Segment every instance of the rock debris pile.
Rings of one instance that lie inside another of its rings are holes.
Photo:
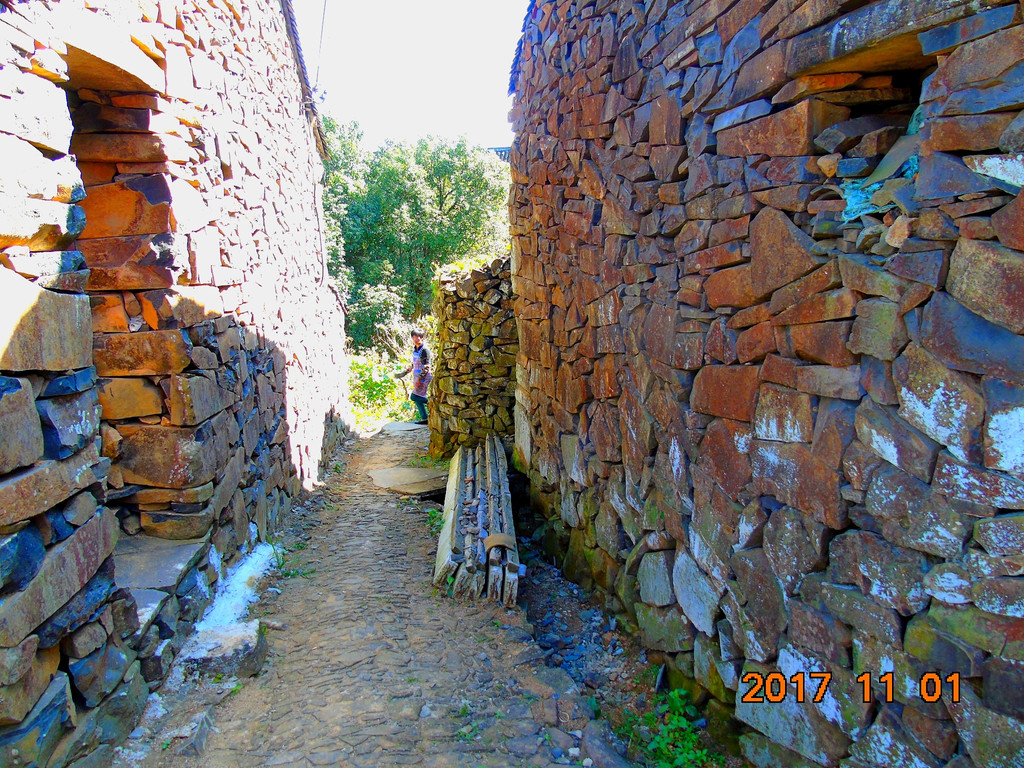
[[[1024,452],[1017,425],[1024,416],[1024,235],[1020,191],[1024,178],[1024,30],[1019,3],[957,1],[829,3],[798,0],[536,0],[530,10],[513,76],[513,279],[521,344],[517,377],[517,451],[549,516],[543,539],[573,579],[603,592],[610,606],[736,721],[744,756],[756,766],[1018,766],[1024,763],[1023,647]],[[816,679],[829,679],[817,698],[800,694]]]

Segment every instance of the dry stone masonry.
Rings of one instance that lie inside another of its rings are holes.
[[[519,350],[511,286],[510,260],[508,256],[496,258],[485,266],[464,270],[449,268],[440,273],[434,311],[438,321],[438,342],[434,363],[434,378],[431,385],[429,422],[431,429],[430,454],[436,457],[450,457],[461,444],[470,447],[477,445],[489,434],[512,436],[513,430],[516,356]]]
[[[756,767],[1024,766],[1024,369],[1024,205],[1024,27],[1017,1],[536,0],[529,13],[513,77],[513,279],[519,335],[517,453],[548,511],[547,540],[575,580],[603,591],[669,665],[670,677],[706,702],[712,731],[728,742],[731,717],[740,723],[738,747]]]
[[[0,764],[14,766],[103,765],[133,725],[208,602],[221,571],[272,530],[301,486],[312,483],[343,427],[343,316],[339,300],[326,285],[320,217],[318,135],[288,2],[219,0],[6,2],[0,9],[0,308]]]

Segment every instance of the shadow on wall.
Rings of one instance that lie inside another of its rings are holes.
[[[8,104],[0,130],[0,296],[0,587],[0,764],[64,766],[84,757],[104,765],[135,724],[151,690],[158,689],[227,564],[269,535],[302,487],[314,484],[343,429],[344,389],[315,371],[344,367],[341,306],[318,284],[317,160],[309,121],[292,119],[288,66],[247,67],[239,60],[267,62],[287,46],[243,30],[272,30],[280,9],[250,3],[235,14],[213,6],[171,9],[172,17],[151,22],[168,45],[161,53],[140,48],[117,21],[66,2],[58,8],[83,15],[71,22],[50,15],[59,5],[26,3],[0,15]],[[247,72],[222,93],[210,66],[193,70],[192,61],[207,55],[207,65],[224,63],[204,49],[186,49],[178,24],[180,13],[192,13],[189,22],[225,30],[235,62],[223,72]],[[279,97],[278,108],[254,115],[241,107],[250,92]],[[256,166],[247,160],[257,150],[267,159]],[[282,81],[259,80],[265,70]]]
[[[128,346],[116,347],[105,334],[93,338],[89,296],[39,288],[41,282],[69,289],[83,274],[75,268],[31,281],[11,269],[0,268],[0,290],[7,299],[0,309],[0,653],[13,662],[3,667],[5,699],[0,709],[0,762],[11,763],[14,749],[42,764],[58,748],[60,764],[121,742],[137,720],[151,690],[159,686],[196,621],[209,603],[222,563],[230,563],[272,532],[301,486],[289,439],[285,353],[261,334],[227,317],[208,317],[202,304],[180,300],[174,310],[204,319],[187,327],[119,335]],[[338,413],[325,413],[325,450],[337,435]],[[149,360],[148,376],[118,376],[130,361],[133,374]],[[79,266],[75,252],[64,251],[63,266]],[[57,745],[77,721],[74,738]],[[133,408],[154,413],[125,415]]]

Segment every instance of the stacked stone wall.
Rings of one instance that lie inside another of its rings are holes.
[[[467,270],[445,270],[439,276],[434,312],[438,323],[434,378],[431,384],[429,422],[431,429],[430,454],[436,457],[450,457],[460,445],[475,446],[491,433],[504,437],[513,435],[516,357],[519,349],[511,288],[510,258],[506,257],[495,259],[485,266]]]
[[[611,606],[629,617],[678,685],[687,685],[707,706],[711,731],[757,766],[1018,766],[1024,764],[1024,611],[1024,465],[1019,426],[1024,415],[1023,231],[1024,137],[1024,25],[1016,2],[816,2],[812,0],[537,0],[530,10],[514,75],[512,170],[513,279],[519,335],[517,451],[549,516],[546,542],[575,580],[604,592]]]
[[[17,3],[0,11],[0,287],[0,313],[0,765],[102,765],[132,727],[204,608],[223,569],[271,532],[303,484],[312,484],[344,427],[344,318],[339,300],[327,285],[322,244],[317,138],[282,6],[277,1],[171,0],[110,3],[69,1]]]

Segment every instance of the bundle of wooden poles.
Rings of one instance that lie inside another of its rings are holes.
[[[508,468],[503,445],[495,435],[490,435],[482,444],[470,448],[460,447],[451,461],[444,511],[444,524],[440,536],[434,574],[434,584],[445,589],[450,587],[455,597],[487,598],[510,607],[516,603],[521,570],[516,541],[508,479]]]

